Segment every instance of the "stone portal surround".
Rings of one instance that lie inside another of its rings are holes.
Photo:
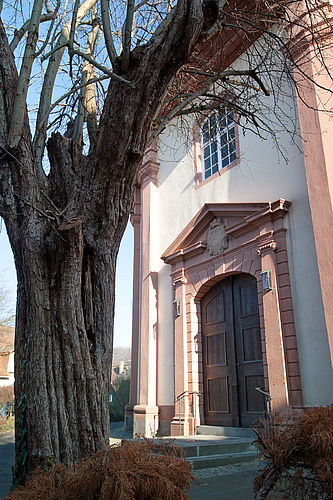
[[[272,395],[272,408],[300,408],[303,404],[296,335],[291,292],[286,239],[286,230],[283,225],[283,219],[291,204],[282,199],[276,202],[267,204],[266,209],[260,211],[244,223],[225,230],[237,243],[221,255],[211,257],[205,249],[205,244],[192,245],[193,251],[179,250],[172,255],[164,256],[164,260],[171,264],[174,290],[174,299],[181,302],[181,315],[175,318],[174,336],[175,396],[185,391],[201,393],[199,409],[194,400],[197,396],[190,394],[181,401],[181,434],[188,434],[193,432],[194,421],[204,423],[203,404],[203,379],[201,317],[201,299],[212,286],[223,278],[236,273],[247,273],[253,275],[257,281],[265,386]],[[263,292],[261,274],[265,269],[271,269],[272,290]],[[171,424],[172,435],[179,435],[179,407],[176,403],[174,417]],[[223,216],[227,215],[220,203]],[[194,416],[195,405],[197,410]],[[201,252],[197,253],[200,246]]]

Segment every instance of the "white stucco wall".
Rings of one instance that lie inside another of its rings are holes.
[[[13,385],[15,380],[14,375],[14,352],[12,352],[9,357],[7,368],[8,376],[6,377],[0,378],[0,387],[8,386]]]
[[[281,158],[277,149],[272,140],[263,141],[257,136],[249,132],[244,135],[240,129],[240,164],[234,167],[197,189],[194,186],[194,170],[193,147],[187,137],[181,136],[176,126],[169,126],[159,139],[158,145],[160,168],[158,177],[159,211],[158,251],[160,256],[201,208],[204,203],[213,202],[264,202],[284,198],[292,202],[290,213],[286,221],[290,268],[304,399],[305,405],[330,403],[333,398],[333,383],[316,260],[312,225],[307,192],[303,158],[300,152],[300,138],[298,142],[298,149],[290,140],[290,135],[286,133],[280,135],[280,143],[288,152],[288,164]],[[173,351],[173,318],[171,304],[172,298],[172,285],[169,275],[170,269],[160,259],[159,276],[159,340],[158,355],[159,363],[158,404],[174,404],[172,369]]]
[[[173,352],[173,307],[172,284],[169,265],[163,265],[160,269],[158,276],[158,383],[157,394],[158,404],[172,405],[174,401],[174,368],[173,361],[174,357]]]
[[[152,276],[150,276],[149,311],[150,325],[152,330],[149,334],[150,338],[149,343],[149,373],[148,396],[148,405],[156,405],[156,383],[157,379],[156,374],[157,367],[156,344],[157,341],[156,334],[158,327],[158,314],[157,310],[158,290],[155,290],[155,283],[158,281]],[[155,208],[150,211],[150,230],[152,237],[150,239],[150,250],[149,254],[150,260],[149,268],[154,272],[158,272],[159,258],[158,238],[154,238],[154,234],[158,234],[158,226],[159,222],[158,217],[159,212],[158,208],[159,204],[158,188],[152,183],[150,185],[150,200],[151,206]]]

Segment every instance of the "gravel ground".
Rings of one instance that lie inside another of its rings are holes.
[[[206,478],[220,476],[225,476],[233,474],[238,474],[244,472],[252,472],[258,474],[264,469],[265,465],[265,461],[257,461],[255,462],[245,462],[238,464],[233,464],[217,467],[197,470],[192,472],[199,481]]]

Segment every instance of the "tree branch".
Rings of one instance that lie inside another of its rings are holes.
[[[132,30],[133,20],[135,5],[135,0],[127,0],[127,6],[126,19],[123,28],[122,44],[123,44],[122,62],[124,66],[124,70],[126,71],[128,67],[130,50],[131,48],[131,36]]]
[[[33,200],[36,195],[36,185],[44,186],[45,178],[45,174],[36,169],[33,160],[30,132],[27,119],[26,110],[26,106],[23,107],[24,117],[21,135],[22,138],[16,151],[12,151],[7,147],[8,139],[8,132],[13,114],[16,92],[18,76],[15,64],[1,20],[0,21],[0,94],[1,98],[0,115],[0,206],[0,213],[5,221],[7,229],[10,228],[13,232],[13,238],[18,237],[19,231],[23,221],[22,212],[22,207],[15,197],[15,192],[18,188],[22,194],[26,199]]]
[[[38,38],[38,31],[43,4],[43,0],[35,0],[29,26],[29,31],[21,68],[18,80],[16,95],[8,138],[8,147],[13,148],[17,147],[21,138],[21,134],[23,119],[26,107],[26,100],[32,66],[34,59],[35,49]]]
[[[12,52],[14,52],[22,38],[28,30],[30,25],[30,19],[24,23],[20,29],[16,30],[15,30],[13,39],[12,40],[9,45]],[[40,23],[46,22],[55,19],[55,13],[51,12],[53,13],[48,13],[41,16],[40,19]]]
[[[96,98],[94,88],[94,84],[89,84],[89,81],[93,79],[94,75],[93,67],[89,62],[85,60],[82,73],[82,84],[87,83],[87,85],[84,85],[81,90],[79,100],[79,107],[77,116],[75,121],[73,137],[73,141],[79,144],[81,141],[83,125],[85,119],[87,118],[88,132],[90,140],[90,144],[94,143],[96,138],[97,130]],[[93,58],[94,52],[95,44],[99,29],[98,23],[96,24],[89,35],[86,50],[86,54]]]
[[[71,21],[71,25],[69,38],[68,42],[69,54],[69,74],[71,78],[73,77],[72,72],[72,61],[74,45],[74,37],[77,25],[76,21],[77,17],[80,0],[75,0],[72,17]]]
[[[131,158],[132,165],[134,157],[139,163],[147,146],[147,138],[150,125],[160,104],[161,99],[170,80],[187,60],[201,36],[204,22],[204,13],[201,0],[178,0],[175,7],[160,24],[146,45],[133,49],[133,65],[129,68],[130,78],[137,85],[135,93],[126,93],[129,108],[135,110],[135,117],[131,111],[126,124],[128,129],[124,135],[123,146],[118,143],[117,159],[114,150],[108,143],[108,139],[118,126],[115,117],[114,95],[121,100],[121,94],[126,95],[117,85],[110,85],[100,124],[100,133],[96,148],[96,157],[100,154],[103,158],[103,164],[121,164],[125,155]],[[211,18],[206,20],[207,29],[217,20]],[[101,186],[105,183],[105,172],[100,172]],[[103,169],[102,162],[95,168]],[[128,175],[133,175],[130,171]]]
[[[220,80],[225,80],[230,77],[239,76],[249,76],[256,81],[266,96],[270,95],[269,91],[266,88],[263,83],[254,70],[229,70],[219,73],[210,76],[203,87],[183,100],[161,119],[160,123],[150,136],[148,140],[148,146],[156,138],[170,121],[177,116],[184,114],[184,109],[191,103],[208,92],[212,85]],[[199,108],[196,108],[192,111],[187,109],[186,114],[190,114],[192,112],[197,112]],[[190,73],[196,73],[201,75],[205,75],[205,72],[200,72],[190,71]]]
[[[63,29],[56,45],[56,51],[53,57],[50,58],[47,69],[45,74],[37,116],[35,133],[33,141],[33,148],[35,153],[37,165],[41,166],[43,153],[44,152],[47,126],[47,121],[45,121],[45,116],[48,116],[51,103],[54,84],[57,73],[61,62],[65,47],[69,41],[71,21],[70,19]],[[85,0],[78,10],[76,21],[76,27],[96,3],[98,0]]]
[[[52,111],[65,99],[71,95],[77,92],[84,87],[89,86],[87,85],[92,85],[101,81],[109,78],[109,76],[105,75],[104,76],[97,78],[95,78],[85,82],[81,82],[81,84],[71,89],[71,90],[64,94],[52,104],[43,118],[42,118],[41,123],[42,127],[48,120],[48,118]],[[38,140],[38,135],[37,138]]]
[[[117,54],[115,48],[112,34],[111,30],[109,14],[108,9],[109,11],[109,0],[101,0],[101,8],[102,22],[105,42],[108,54],[113,68],[116,69],[117,59]]]
[[[70,51],[73,55],[77,55],[81,57],[88,62],[88,63],[102,71],[112,79],[119,82],[130,86],[135,89],[135,84],[132,82],[116,74],[115,73],[99,63],[89,55],[84,53],[84,52],[74,49]]]
[[[59,11],[61,3],[61,0],[57,0],[56,8],[55,8],[54,12],[48,10],[48,15],[52,15],[51,21],[52,21],[49,27],[46,38],[44,42],[41,47],[35,55],[35,59],[41,55],[48,44],[50,39],[54,24],[56,20],[58,11]],[[47,5],[47,9],[49,8]],[[41,18],[43,17],[42,15]]]

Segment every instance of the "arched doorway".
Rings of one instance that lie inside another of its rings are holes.
[[[256,280],[252,275],[245,274],[231,276],[214,285],[201,300],[202,318],[203,352],[204,388],[205,423],[209,425],[248,427],[264,413],[264,402],[262,394],[254,389],[257,387],[264,388],[264,379],[257,290]]]

